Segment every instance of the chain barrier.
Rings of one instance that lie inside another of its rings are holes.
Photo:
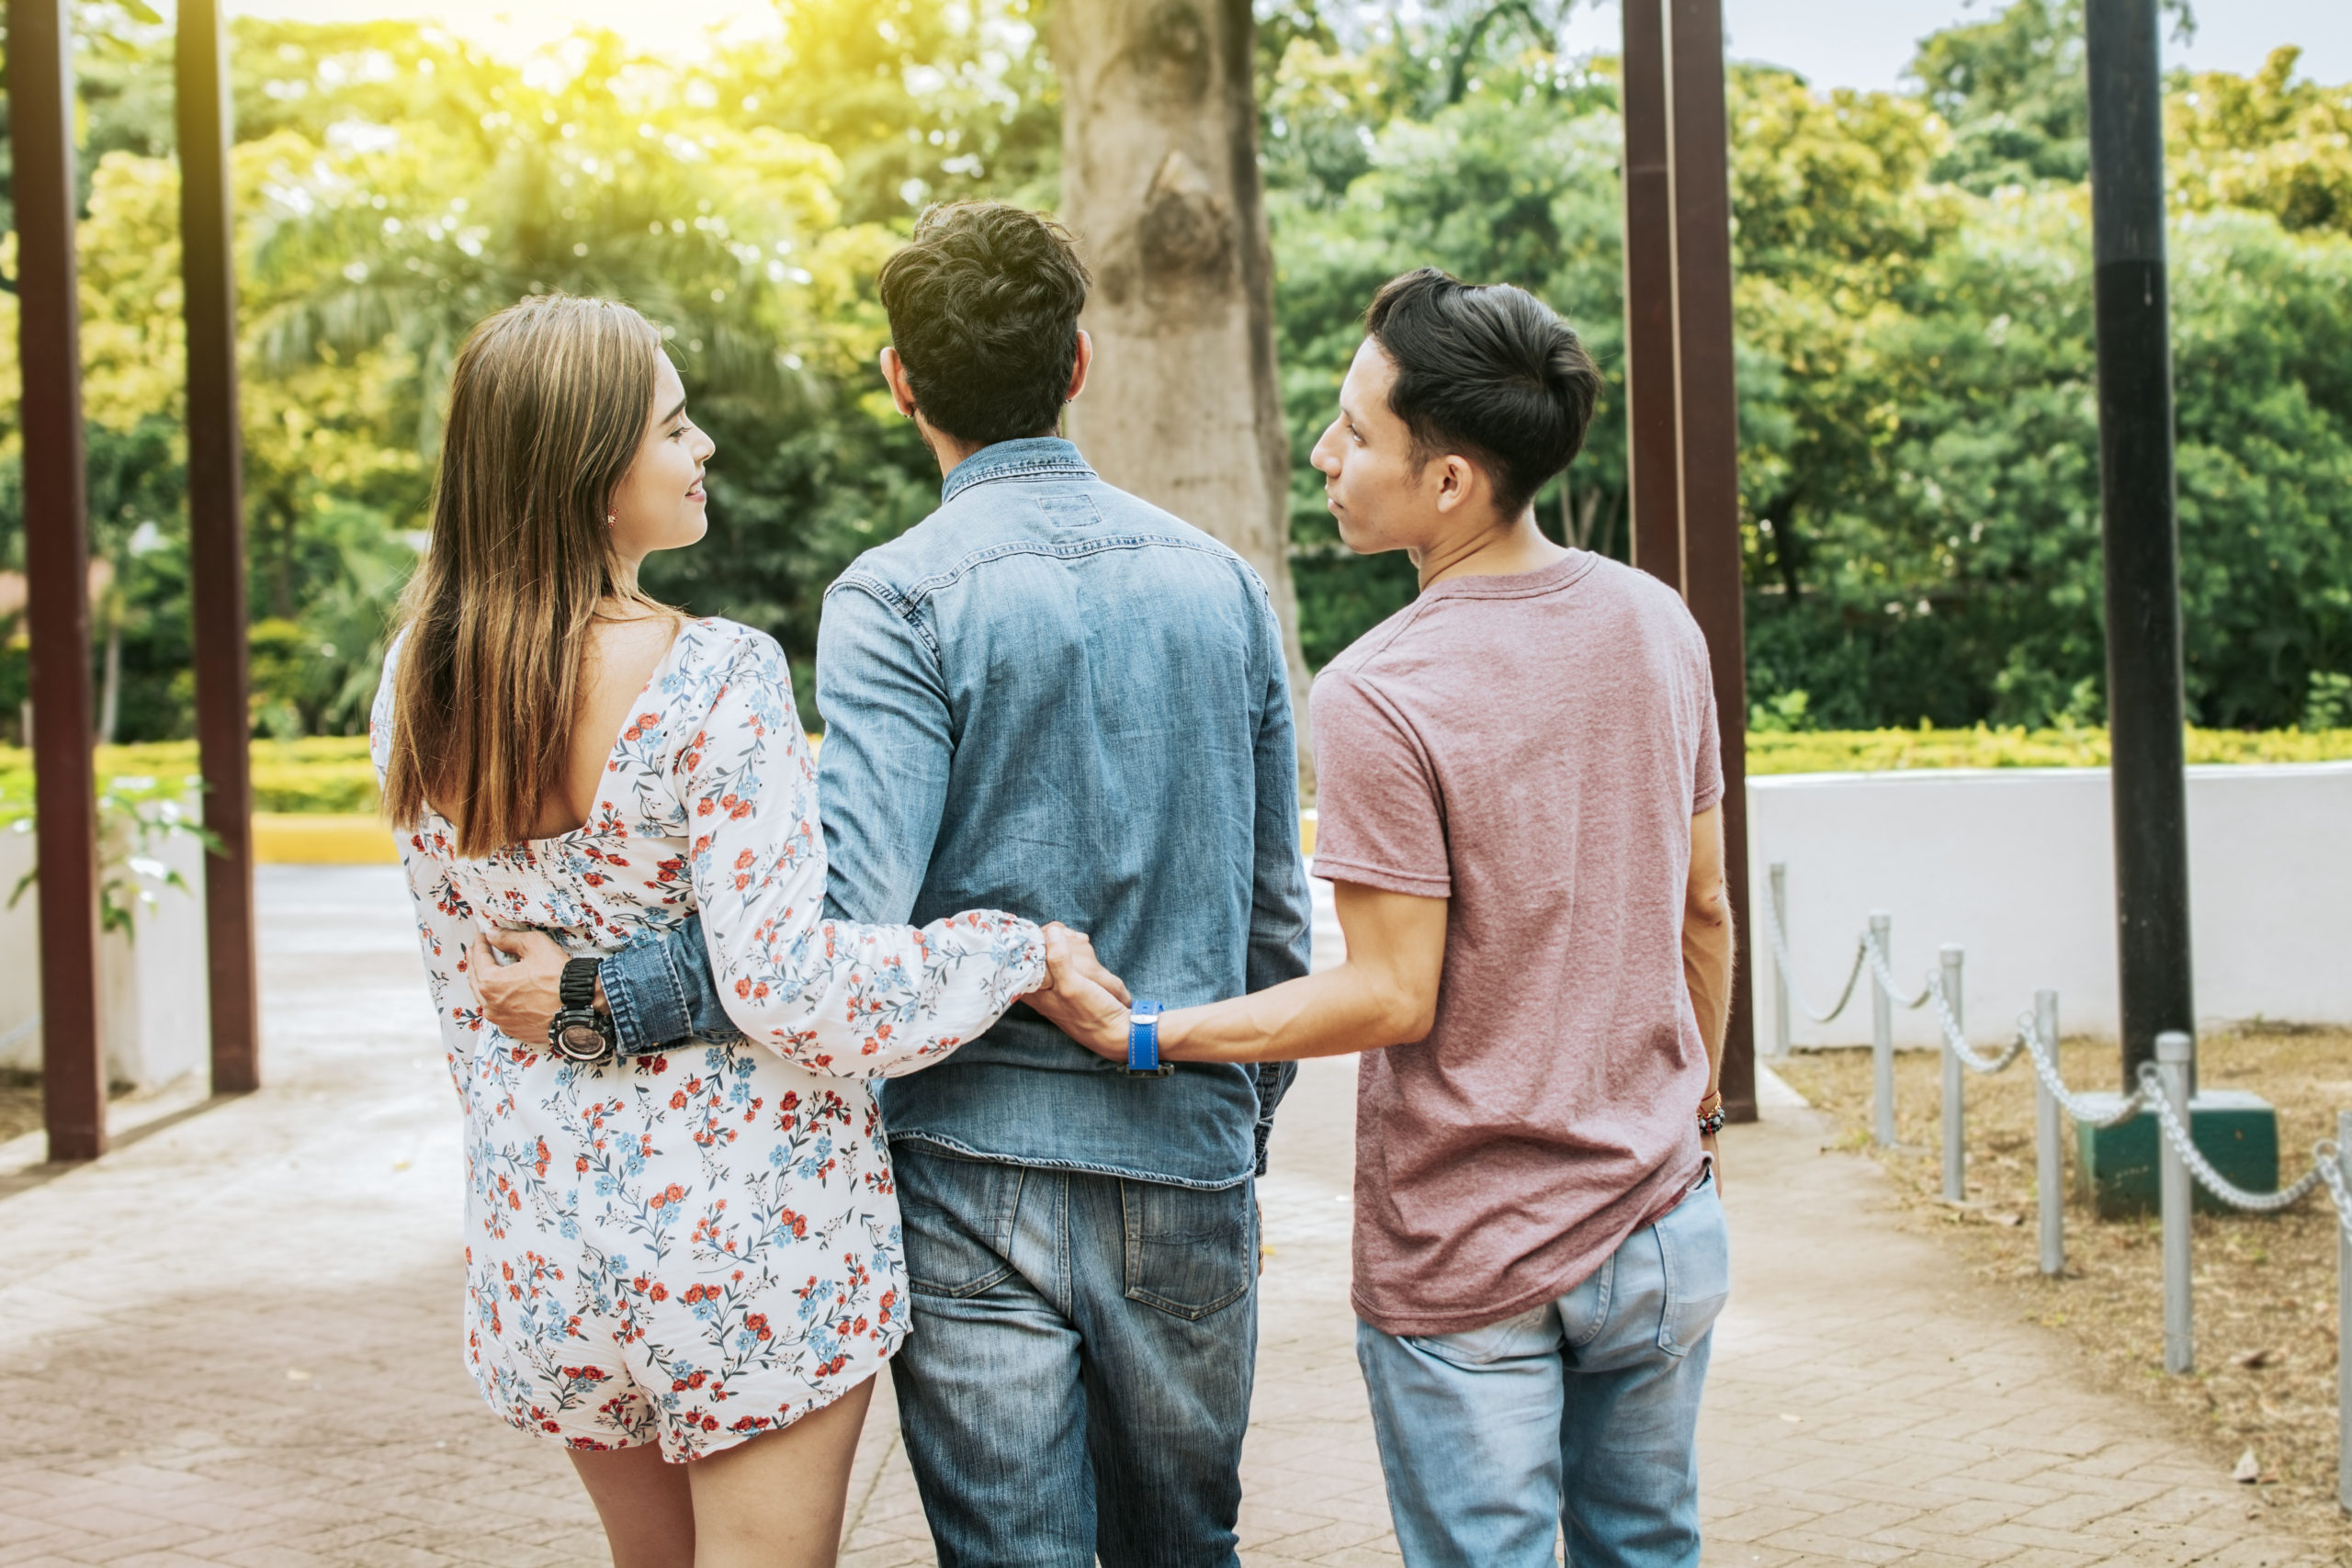
[[[1863,944],[1871,968],[1891,1001],[1907,1010],[1918,1010],[1938,996],[1940,990],[1939,977],[1931,972],[1924,989],[1915,998],[1905,998],[1898,988],[1886,954],[1866,936]]]
[[[1980,1075],[1990,1076],[2007,1069],[2026,1048],[2030,1015],[2007,1046],[1996,1054],[1979,1056],[1967,1040],[1945,993],[1940,975],[1932,975],[1928,982],[1936,1014],[1948,1049],[1963,1066]]]
[[[2078,1096],[2068,1089],[2060,1073],[2055,992],[2043,992],[2034,1010],[2019,1013],[2014,1036],[2003,1049],[1979,1052],[1967,1039],[1960,1019],[1961,950],[1951,947],[1915,998],[1901,994],[1887,951],[1888,918],[1873,914],[1836,1006],[1823,1014],[1795,994],[1792,956],[1780,917],[1783,868],[1775,863],[1770,930],[1782,998],[1796,1000],[1815,1022],[1828,1022],[1844,1010],[1866,965],[1873,976],[1879,1143],[1894,1143],[1892,1043],[1884,1003],[1916,1010],[1932,1005],[1944,1056],[1945,1197],[1956,1202],[1964,1195],[1962,1068],[1985,1076],[2002,1072],[2023,1055],[2046,1094],[2036,1109],[2036,1156],[2041,1216],[2041,1269],[2052,1277],[2064,1271],[2063,1201],[2053,1196],[2064,1171],[2063,1137],[2066,1121],[2099,1129],[2117,1127],[2148,1112],[2178,1166],[2166,1159],[2163,1178],[2165,1364],[2168,1371],[2188,1374],[2195,1366],[2193,1246],[2188,1200],[2198,1186],[2232,1209],[2260,1213],[2281,1212],[2324,1188],[2339,1231],[2338,1312],[2345,1334],[2352,1337],[2352,1175],[2346,1172],[2345,1145],[2352,1143],[2352,1111],[2338,1116],[2338,1135],[2312,1145],[2312,1167],[2296,1179],[2272,1192],[2252,1192],[2228,1180],[2197,1145],[2187,1116],[2167,1092],[2165,1073],[2185,1087],[2192,1043],[2185,1035],[2166,1034],[2156,1043],[2166,1066],[2143,1062],[2131,1092],[2116,1098]],[[2352,1513],[2352,1371],[2339,1380],[2339,1502]],[[1781,1019],[1782,1049],[1788,1048],[1786,1012]]]
[[[2312,1146],[2317,1166],[2315,1174],[2328,1191],[2336,1212],[2339,1224],[2347,1244],[2352,1244],[2352,1191],[2347,1191],[2346,1182],[2340,1167],[2341,1154],[2340,1147],[2335,1139],[2322,1139]]]
[[[2121,1124],[2140,1113],[2149,1100],[2149,1092],[2144,1086],[2120,1100],[2112,1110],[2092,1109],[2095,1102],[2073,1094],[2063,1082],[2056,1061],[2056,1041],[2043,1041],[2034,1014],[2026,1011],[2018,1019],[2018,1040],[2025,1049],[2033,1070],[2062,1110],[2072,1121],[2101,1130]]]
[[[1767,900],[1769,922],[1781,984],[1791,999],[1815,1023],[1826,1023],[1840,1016],[1855,993],[1871,946],[1867,935],[1858,937],[1853,959],[1837,1002],[1827,1011],[1816,1011],[1796,987],[1793,962],[1778,911]]]
[[[1818,1022],[1831,1021],[1845,1006],[1865,964],[1893,1002],[1913,1011],[1932,1004],[1945,1049],[1969,1070],[1986,1076],[2005,1070],[2022,1054],[2069,1119],[2099,1130],[2120,1125],[2149,1111],[2198,1183],[2222,1202],[2245,1211],[2267,1213],[2290,1207],[2324,1185],[2327,1189],[2347,1237],[2352,1237],[2352,1196],[2335,1165],[2333,1139],[2314,1145],[2315,1166],[2294,1182],[2271,1193],[2253,1193],[2228,1181],[2198,1148],[2164,1092],[2155,1063],[2141,1065],[2138,1088],[2109,1108],[2072,1093],[2064,1082],[2056,1060],[2056,1042],[2043,1041],[2032,1012],[2021,1013],[2014,1038],[1998,1053],[1980,1054],[1964,1036],[1939,974],[1931,971],[1916,998],[1903,995],[1884,952],[1867,933],[1859,939],[1855,966],[1837,1006],[1825,1015],[1804,1009]],[[1787,985],[1793,964],[1775,911],[1771,934],[1783,984]]]
[[[2291,1184],[2270,1193],[2252,1193],[2233,1184],[2217,1170],[2195,1145],[2188,1128],[2185,1127],[2167,1096],[2162,1090],[2158,1066],[2153,1063],[2143,1063],[2139,1070],[2140,1099],[2153,1111],[2163,1133],[2197,1182],[2222,1202],[2242,1210],[2259,1213],[2278,1212],[2299,1201],[2324,1182],[2331,1162],[2322,1161]]]

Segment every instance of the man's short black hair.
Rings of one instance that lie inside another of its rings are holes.
[[[1366,313],[1366,330],[1397,367],[1389,406],[1411,431],[1419,462],[1451,452],[1474,461],[1487,473],[1499,511],[1514,515],[1580,451],[1601,384],[1600,373],[1575,333],[1551,309],[1524,290],[1510,285],[1471,286],[1432,267],[1394,277],[1380,289]]]
[[[933,207],[922,214],[910,243],[888,258],[879,272],[878,292],[918,406],[931,425],[965,442],[983,444],[1055,433],[1075,365],[1080,316],[1091,279],[1066,229],[1043,215],[995,202],[958,202]]]

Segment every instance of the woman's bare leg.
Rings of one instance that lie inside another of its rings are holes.
[[[873,1387],[870,1378],[842,1397],[780,1431],[763,1435],[686,1466],[692,1491],[695,1568],[830,1568],[837,1561],[849,1476]]]
[[[656,1447],[650,1445],[604,1451],[569,1450],[575,1470],[590,1495],[608,1539],[615,1568],[693,1568],[696,1553],[695,1515],[686,1466],[666,1463]]]

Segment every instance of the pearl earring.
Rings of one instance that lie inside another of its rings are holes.
[[[606,523],[608,529],[617,525],[616,513],[607,513]]]

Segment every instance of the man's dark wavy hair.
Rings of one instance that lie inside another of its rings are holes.
[[[1563,471],[1581,448],[1601,385],[1600,373],[1575,333],[1551,309],[1524,290],[1510,285],[1470,286],[1433,267],[1394,277],[1380,289],[1365,314],[1366,329],[1397,367],[1389,406],[1410,429],[1418,462],[1448,453],[1467,457],[1487,473],[1498,508],[1508,515],[1521,512],[1549,479]]]
[[[879,272],[878,292],[919,409],[933,426],[963,441],[982,444],[1055,434],[1075,363],[1080,316],[1091,280],[1067,230],[1042,214],[995,202],[957,202],[932,207],[920,218],[910,243],[889,257]]]

